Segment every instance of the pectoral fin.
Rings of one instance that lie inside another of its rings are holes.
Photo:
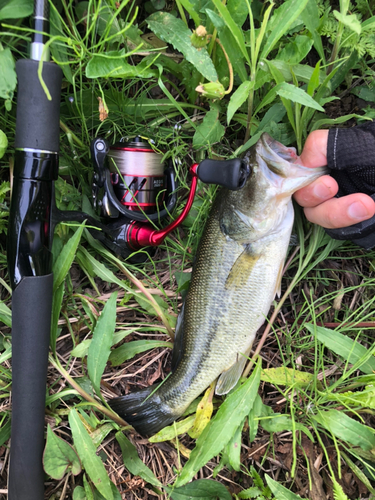
[[[220,376],[216,385],[215,392],[218,395],[223,395],[228,393],[237,383],[240,378],[243,371],[246,363],[248,360],[248,355],[250,351],[250,347],[245,354],[238,354],[238,360],[227,370],[223,372]]]
[[[249,279],[251,273],[253,269],[261,254],[256,254],[252,253],[250,248],[246,247],[242,253],[237,259],[234,263],[228,276],[225,285],[225,289],[236,289],[241,288],[246,285]]]

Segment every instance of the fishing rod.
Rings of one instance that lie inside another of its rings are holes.
[[[53,284],[51,247],[53,234],[52,213],[54,194],[53,181],[57,179],[59,152],[59,119],[62,72],[59,66],[49,61],[49,54],[45,46],[46,36],[41,33],[49,33],[49,9],[48,0],[35,0],[34,11],[34,33],[31,45],[30,58],[17,61],[16,66],[18,82],[14,170],[8,234],[8,268],[12,289],[12,401],[11,444],[8,489],[8,500],[42,500],[44,496],[44,473],[42,463],[44,441],[45,400],[52,303]],[[38,77],[38,70],[41,60],[43,80],[51,96],[49,101]]]
[[[185,207],[177,218],[162,229],[155,229],[155,223],[169,216],[176,204],[176,184],[173,168],[163,166],[162,156],[153,149],[150,143],[138,137],[126,142],[122,141],[111,146],[103,138],[95,138],[90,146],[94,170],[92,196],[93,208],[101,211],[97,218],[83,212],[58,210],[55,203],[54,181],[58,178],[59,156],[59,131],[62,70],[57,64],[50,62],[46,43],[49,30],[49,17],[48,0],[34,0],[34,33],[31,45],[30,58],[17,61],[16,66],[18,81],[14,171],[9,220],[7,258],[12,291],[12,405],[11,444],[8,485],[8,500],[42,500],[44,496],[44,474],[42,462],[44,442],[45,401],[53,292],[52,245],[55,224],[65,221],[88,222],[92,234],[114,252],[137,263],[144,261],[144,253],[132,255],[138,248],[158,246],[185,219],[192,205],[198,181],[222,185],[233,190],[242,189],[249,175],[249,167],[240,159],[217,161],[207,159],[191,167],[192,185]],[[38,72],[42,64],[43,88]],[[51,95],[48,99],[45,87]]]

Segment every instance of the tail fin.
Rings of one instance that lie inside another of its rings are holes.
[[[173,422],[177,416],[172,414],[171,409],[164,403],[161,400],[157,393],[152,394],[159,384],[154,385],[127,395],[112,399],[108,401],[109,406],[122,418],[130,425],[132,425],[138,433],[146,437],[157,433],[159,430]]]

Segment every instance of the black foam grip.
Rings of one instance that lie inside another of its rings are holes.
[[[44,500],[44,475],[42,463],[44,444],[45,400],[52,304],[53,274],[37,277],[25,277],[15,289],[12,298],[12,401],[11,446],[9,472],[8,500]]]
[[[203,160],[199,165],[197,172],[198,178],[203,182],[210,184],[217,184],[225,187],[231,190],[237,190],[242,188],[247,180],[248,174],[246,165],[241,159],[237,158],[231,160],[219,161],[208,159]]]
[[[28,148],[46,151],[59,152],[59,135],[60,103],[62,76],[62,71],[60,67],[53,63],[47,62],[43,63],[42,77],[48,89],[52,99],[48,100],[47,96],[39,80],[38,73],[39,61],[24,59],[16,62],[16,70],[18,79],[17,108],[15,148]]]

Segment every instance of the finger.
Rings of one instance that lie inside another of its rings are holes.
[[[370,196],[360,193],[350,195],[339,198],[333,198],[328,200],[313,208],[305,208],[305,215],[309,221],[330,229],[350,226],[354,224],[370,218],[375,215],[375,202]]]
[[[315,207],[320,204],[332,198],[337,194],[338,190],[338,185],[335,179],[327,175],[321,177],[309,185],[299,190],[294,194],[294,198],[297,202],[297,203],[303,207]]]
[[[327,152],[328,134],[328,130],[317,130],[310,133],[306,140],[303,150],[300,156],[300,159],[303,165],[310,168],[314,168],[326,165],[327,163]]]

